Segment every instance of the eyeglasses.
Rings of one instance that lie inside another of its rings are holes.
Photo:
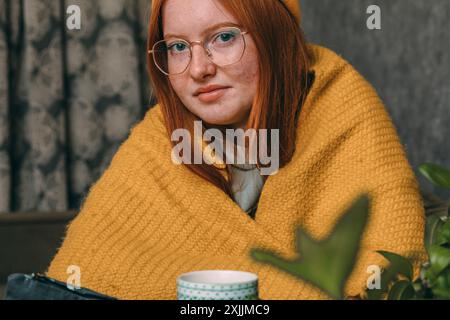
[[[249,33],[248,31],[243,32],[238,27],[226,27],[215,31],[203,41],[195,41],[189,42],[183,39],[161,40],[154,44],[153,49],[148,52],[152,54],[154,63],[161,72],[169,76],[182,74],[187,70],[191,62],[193,45],[196,44],[202,45],[206,52],[209,59],[218,66],[222,67],[234,64],[238,62],[242,59],[246,48],[245,35]]]

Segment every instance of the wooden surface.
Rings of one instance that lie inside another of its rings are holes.
[[[13,273],[23,273],[44,272],[62,241],[67,225],[76,215],[76,211],[69,211],[67,212],[45,213],[36,212],[0,214],[0,286],[3,286],[8,276]]]

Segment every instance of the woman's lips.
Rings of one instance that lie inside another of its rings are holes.
[[[199,100],[205,103],[210,103],[215,101],[221,98],[226,92],[229,88],[221,88],[206,93],[202,93],[197,96]]]

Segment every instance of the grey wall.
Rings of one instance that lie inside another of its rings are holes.
[[[425,162],[431,162],[450,167],[450,0],[347,0],[343,1],[329,0],[301,0],[303,25],[308,40],[327,47],[342,55],[376,88],[393,119],[403,143],[406,147],[409,159],[416,172],[419,165]],[[366,26],[366,21],[369,16],[366,12],[368,6],[374,4],[380,6],[382,15],[382,30],[369,30]],[[442,196],[448,196],[448,192],[436,189],[419,176],[423,190],[433,191]]]

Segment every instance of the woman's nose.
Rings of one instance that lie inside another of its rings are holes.
[[[190,73],[192,77],[197,80],[201,80],[207,77],[215,74],[216,70],[216,66],[211,60],[208,55],[209,53],[203,46],[199,45],[194,45],[192,48],[192,56],[190,68]]]

